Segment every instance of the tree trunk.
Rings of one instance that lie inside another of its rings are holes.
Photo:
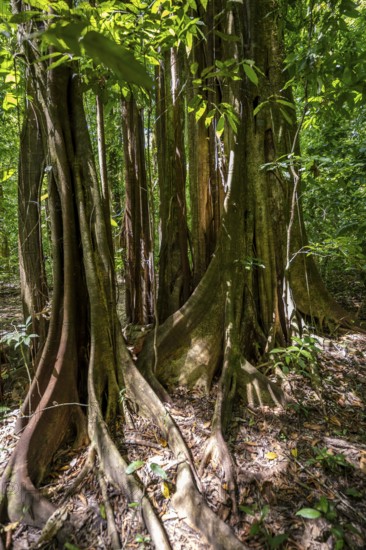
[[[105,214],[106,222],[106,227],[111,257],[114,258],[114,250],[111,225],[111,196],[107,168],[106,147],[105,130],[104,111],[104,107],[101,94],[97,94],[96,99],[97,127],[98,155],[102,202]]]
[[[150,324],[153,319],[153,278],[151,260],[152,241],[150,229],[148,188],[145,163],[145,147],[143,117],[132,95],[130,99],[122,99],[122,118],[126,195],[124,226],[124,234],[126,263],[125,268],[126,290],[126,314],[128,322],[136,324]]]
[[[18,176],[18,197],[19,261],[21,289],[24,318],[32,317],[32,332],[40,337],[33,340],[33,354],[45,343],[48,325],[47,318],[44,311],[48,300],[48,289],[42,244],[41,217],[41,190],[45,165],[45,149],[42,135],[40,115],[37,111],[37,102],[27,98],[27,103],[20,143],[19,167]],[[27,77],[27,90],[30,98],[34,98],[37,93],[32,84],[32,79]]]
[[[210,72],[214,72],[216,58],[220,55],[221,41],[215,34],[214,14],[221,11],[220,1],[209,2],[206,10],[202,10],[201,17],[206,26],[207,41],[200,38],[194,38],[192,50],[188,58],[186,71],[188,80],[187,93],[187,100],[192,110],[188,115],[188,135],[187,144],[189,159],[190,220],[193,267],[193,284],[195,288],[204,274],[210,262],[214,252],[223,209],[225,179],[223,175],[223,164],[224,158],[217,144],[218,138],[215,132],[219,116],[217,107],[222,101],[221,87],[222,83],[220,78],[213,77],[200,79],[202,72],[211,68]],[[205,107],[204,113],[197,121],[198,113]]]
[[[185,187],[186,181],[186,166],[184,146],[184,124],[183,99],[181,93],[180,70],[180,62],[178,53],[174,48],[164,54],[164,60],[158,71],[157,95],[156,104],[156,128],[158,147],[158,167],[160,191],[160,230],[161,234],[159,266],[158,311],[159,321],[163,321],[186,301],[190,293],[191,281],[190,267],[188,257],[188,237],[186,213]]]
[[[159,328],[156,339],[158,363],[155,373],[163,386],[174,387],[180,384],[208,391],[216,371],[220,373],[219,392],[212,427],[212,437],[207,446],[204,462],[214,455],[221,461],[228,480],[229,490],[233,494],[232,464],[222,435],[230,418],[231,405],[237,394],[252,405],[283,404],[287,396],[252,365],[274,346],[289,343],[294,316],[298,313],[330,320],[340,320],[340,311],[324,291],[314,265],[297,251],[307,242],[302,218],[297,167],[292,165],[291,153],[296,130],[294,115],[288,114],[284,117],[276,98],[281,99],[285,82],[281,36],[276,19],[276,2],[272,0],[260,2],[251,0],[243,4],[239,3],[227,5],[221,22],[228,34],[239,39],[229,41],[225,49],[226,59],[252,59],[263,74],[257,87],[250,82],[243,70],[241,81],[226,81],[225,97],[235,108],[239,123],[236,135],[226,127],[227,193],[218,241],[213,259],[200,283],[188,301]],[[138,361],[140,369],[148,376],[152,370],[152,335],[146,342]],[[287,174],[277,168],[276,160],[281,157],[289,160]],[[253,112],[260,101],[265,104],[255,117]],[[289,102],[290,96],[282,99]],[[294,123],[289,124],[289,115]]]
[[[166,550],[171,547],[144,490],[133,475],[126,475],[126,465],[107,429],[118,410],[119,391],[123,386],[142,412],[158,426],[178,462],[174,507],[217,549],[241,549],[246,548],[203,500],[190,454],[173,419],[146,379],[164,399],[168,395],[154,376],[152,363],[157,357],[156,373],[165,386],[183,384],[208,391],[215,373],[220,370],[218,395],[203,464],[213,456],[221,462],[235,511],[235,489],[233,467],[223,435],[229,421],[235,397],[242,397],[252,404],[282,403],[286,400],[281,390],[250,364],[277,343],[289,341],[291,320],[290,297],[294,312],[307,315],[309,283],[317,294],[322,285],[310,262],[304,265],[298,252],[304,236],[296,165],[289,164],[291,178],[285,177],[272,161],[291,151],[294,129],[283,117],[276,96],[283,89],[282,50],[274,0],[227,3],[219,24],[231,38],[223,49],[226,59],[235,59],[237,66],[250,55],[264,75],[256,88],[241,71],[241,80],[225,80],[223,99],[233,105],[239,122],[237,133],[225,128],[226,198],[216,249],[207,271],[188,301],[151,336],[139,358],[140,371],[136,368],[124,344],[116,315],[113,264],[111,260],[105,215],[84,114],[77,67],[69,64],[49,70],[34,56],[39,44],[25,52],[39,91],[37,97],[48,158],[54,268],[54,288],[51,319],[47,340],[18,425],[23,430],[1,482],[1,515],[13,521],[21,520],[41,526],[55,509],[35,490],[57,448],[68,438],[78,444],[89,440],[97,454],[101,471],[109,483],[125,493],[129,501],[141,503],[142,515],[156,548]],[[185,180],[182,139],[181,110],[177,105],[176,52],[167,55],[159,79],[159,174],[162,179],[162,243],[160,273],[162,318],[179,305],[189,292],[189,273],[183,184]],[[316,314],[338,320],[338,313],[325,295]],[[255,117],[253,111],[260,101],[267,102]],[[260,169],[266,163],[270,170]]]

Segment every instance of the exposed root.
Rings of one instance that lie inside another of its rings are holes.
[[[49,518],[43,528],[41,534],[36,543],[31,546],[29,550],[36,550],[42,548],[46,544],[51,542],[55,538],[59,535],[60,531],[63,531],[63,539],[65,535],[65,525],[68,519],[70,506],[70,502],[57,508],[53,514]]]
[[[241,362],[237,375],[238,390],[241,397],[251,406],[259,406],[261,407],[266,405],[273,406],[284,406],[288,401],[288,397],[281,388],[271,381],[246,360],[244,358]]]
[[[112,550],[120,550],[121,546],[120,538],[117,530],[114,518],[114,513],[108,497],[107,486],[103,474],[99,471],[99,483],[101,490],[104,503],[105,510],[108,528],[108,533],[110,538]]]
[[[178,468],[177,483],[176,485],[177,491],[172,500],[174,506],[179,516],[183,519],[193,528],[201,532],[208,542],[216,550],[248,550],[248,547],[239,541],[234,535],[229,526],[220,519],[207,505],[195,487],[190,470],[186,464],[181,464]]]
[[[220,466],[223,470],[232,504],[232,509],[234,514],[237,515],[236,488],[234,470],[234,464],[231,455],[221,431],[217,430],[209,439],[206,444],[199,471],[199,475],[201,476],[205,467],[210,460],[215,468],[216,467]]]
[[[136,502],[140,503],[143,519],[146,527],[156,548],[163,550],[170,550],[171,547],[166,534],[149,500],[146,496],[143,489],[137,479],[131,474],[126,474],[126,469],[128,465],[119,452],[111,437],[106,424],[102,416],[101,410],[95,394],[93,375],[93,368],[90,368],[88,385],[89,389],[89,433],[91,440],[95,447],[100,463],[100,468],[108,482],[123,492],[129,502]]]
[[[159,427],[163,436],[168,442],[170,448],[179,462],[176,485],[176,492],[171,500],[179,516],[202,535],[213,548],[219,550],[242,550],[247,548],[236,537],[229,526],[222,521],[208,506],[197,488],[195,471],[189,451],[179,430],[174,421],[163,404],[131,361],[125,367],[124,375],[129,396],[134,398],[144,415],[154,421]]]
[[[212,422],[212,434],[206,445],[200,468],[200,475],[202,475],[205,466],[210,459],[216,469],[220,464],[223,471],[232,503],[233,514],[237,515],[236,494],[236,488],[234,470],[234,466],[231,455],[223,435],[230,420],[233,402],[237,389],[237,378],[236,373],[237,369],[238,349],[236,336],[233,330],[233,326],[232,303],[228,296],[226,306],[226,316],[228,320],[226,331],[224,360]]]
[[[93,468],[95,461],[96,454],[94,446],[90,446],[87,458],[85,463],[82,469],[72,484],[65,492],[61,501],[61,505],[65,503],[76,491],[77,489],[83,482],[87,476]]]

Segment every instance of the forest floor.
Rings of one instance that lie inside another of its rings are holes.
[[[366,549],[366,335],[351,332],[340,334],[335,338],[317,338],[316,345],[319,349],[315,365],[294,361],[283,383],[294,400],[286,409],[253,409],[241,403],[236,404],[231,424],[226,435],[235,466],[237,489],[237,514],[233,509],[220,468],[206,467],[202,477],[202,490],[207,501],[214,511],[231,526],[239,539],[252,549],[290,549],[313,550]],[[142,480],[172,543],[173,550],[209,549],[201,538],[179,517],[172,504],[177,464],[155,426],[135,414],[131,406],[131,423],[127,430],[117,418],[113,435],[127,461],[134,464],[135,474]],[[75,535],[64,547],[70,550],[111,548],[107,527],[106,514],[109,505],[113,510],[123,549],[152,549],[140,518],[138,502],[128,504],[123,495],[108,486],[108,497],[101,495],[97,468],[93,468],[71,495],[64,508],[64,514],[72,514],[77,528]],[[209,396],[178,390],[173,394],[173,405],[167,407],[187,441],[198,470],[210,432],[210,424],[215,403],[216,389],[215,384]],[[0,475],[18,438],[13,431],[21,400],[27,388],[28,376],[13,354],[9,354],[8,363],[2,366],[3,395],[0,434]],[[40,491],[56,504],[60,503],[68,488],[72,486],[87,459],[86,449],[63,448],[57,454]],[[53,542],[38,543],[40,532],[21,523],[4,526],[8,548],[21,549],[56,548]],[[17,290],[1,289],[0,330],[5,332],[21,321],[20,301]]]

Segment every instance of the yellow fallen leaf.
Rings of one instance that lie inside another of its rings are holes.
[[[304,425],[304,427],[309,429],[317,431],[320,431],[324,428],[320,425],[314,424],[305,422],[303,425]]]
[[[164,480],[161,484],[161,492],[166,499],[169,499],[170,497],[170,491],[169,486]]]
[[[4,532],[12,531],[16,529],[18,527],[19,523],[19,521],[17,521],[6,525],[3,529]]]
[[[330,419],[330,421],[331,423],[336,425],[340,427],[341,425],[341,423],[339,419],[335,416],[331,416]]]
[[[245,445],[252,446],[257,446],[257,443],[256,442],[248,441],[247,441],[246,440]]]
[[[267,452],[265,455],[265,457],[269,460],[273,460],[279,457],[278,456],[275,452]]]
[[[83,493],[79,493],[78,496],[79,500],[82,502],[85,507],[89,506],[88,505],[88,502],[84,494]]]
[[[165,448],[166,446],[167,448],[168,443],[165,439],[161,438],[159,440],[160,445]]]
[[[297,458],[298,454],[298,452],[297,448],[293,448],[292,450],[291,448],[291,455],[295,458]]]

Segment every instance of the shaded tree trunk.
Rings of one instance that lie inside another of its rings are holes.
[[[160,244],[158,302],[158,317],[161,322],[179,308],[187,299],[190,293],[191,283],[191,276],[188,255],[188,237],[186,213],[185,187],[186,183],[186,165],[184,145],[184,122],[183,99],[181,91],[181,70],[178,52],[173,48],[164,54],[164,60],[158,71],[156,107],[156,125],[160,198],[160,229],[161,235]]]
[[[145,147],[143,117],[132,95],[130,99],[122,99],[122,117],[126,196],[124,226],[125,255],[126,261],[125,269],[126,289],[126,314],[128,322],[136,324],[150,324],[153,319],[153,278],[151,260],[152,241],[150,229],[148,189],[145,162]]]
[[[218,144],[219,139],[216,135],[216,127],[219,117],[217,107],[222,101],[221,82],[220,78],[213,77],[201,79],[202,71],[214,73],[216,57],[220,60],[221,39],[214,33],[215,27],[214,15],[221,12],[221,2],[217,0],[209,3],[206,10],[202,10],[201,17],[206,26],[207,41],[200,38],[194,38],[192,50],[187,60],[187,100],[192,110],[188,115],[188,128],[187,145],[189,156],[190,225],[193,263],[192,274],[194,288],[198,284],[205,272],[211,260],[215,247],[223,209],[225,179],[224,174],[224,156]],[[198,114],[205,106],[205,112],[196,121]]]
[[[107,234],[110,248],[111,259],[114,259],[114,250],[111,225],[111,196],[109,182],[108,178],[107,163],[105,130],[104,107],[101,94],[97,94],[96,99],[97,127],[98,155],[100,180],[101,186],[101,194],[103,206],[105,213]]]
[[[44,344],[46,338],[48,325],[44,311],[48,301],[48,289],[42,243],[41,196],[41,191],[45,165],[46,154],[41,127],[42,123],[36,100],[27,99],[27,103],[20,143],[20,148],[18,178],[18,226],[19,260],[21,291],[24,318],[32,317],[32,332],[37,334],[39,338],[33,340],[33,353]],[[33,86],[32,81],[28,75],[27,84],[27,92],[30,98],[35,98],[37,91]]]

